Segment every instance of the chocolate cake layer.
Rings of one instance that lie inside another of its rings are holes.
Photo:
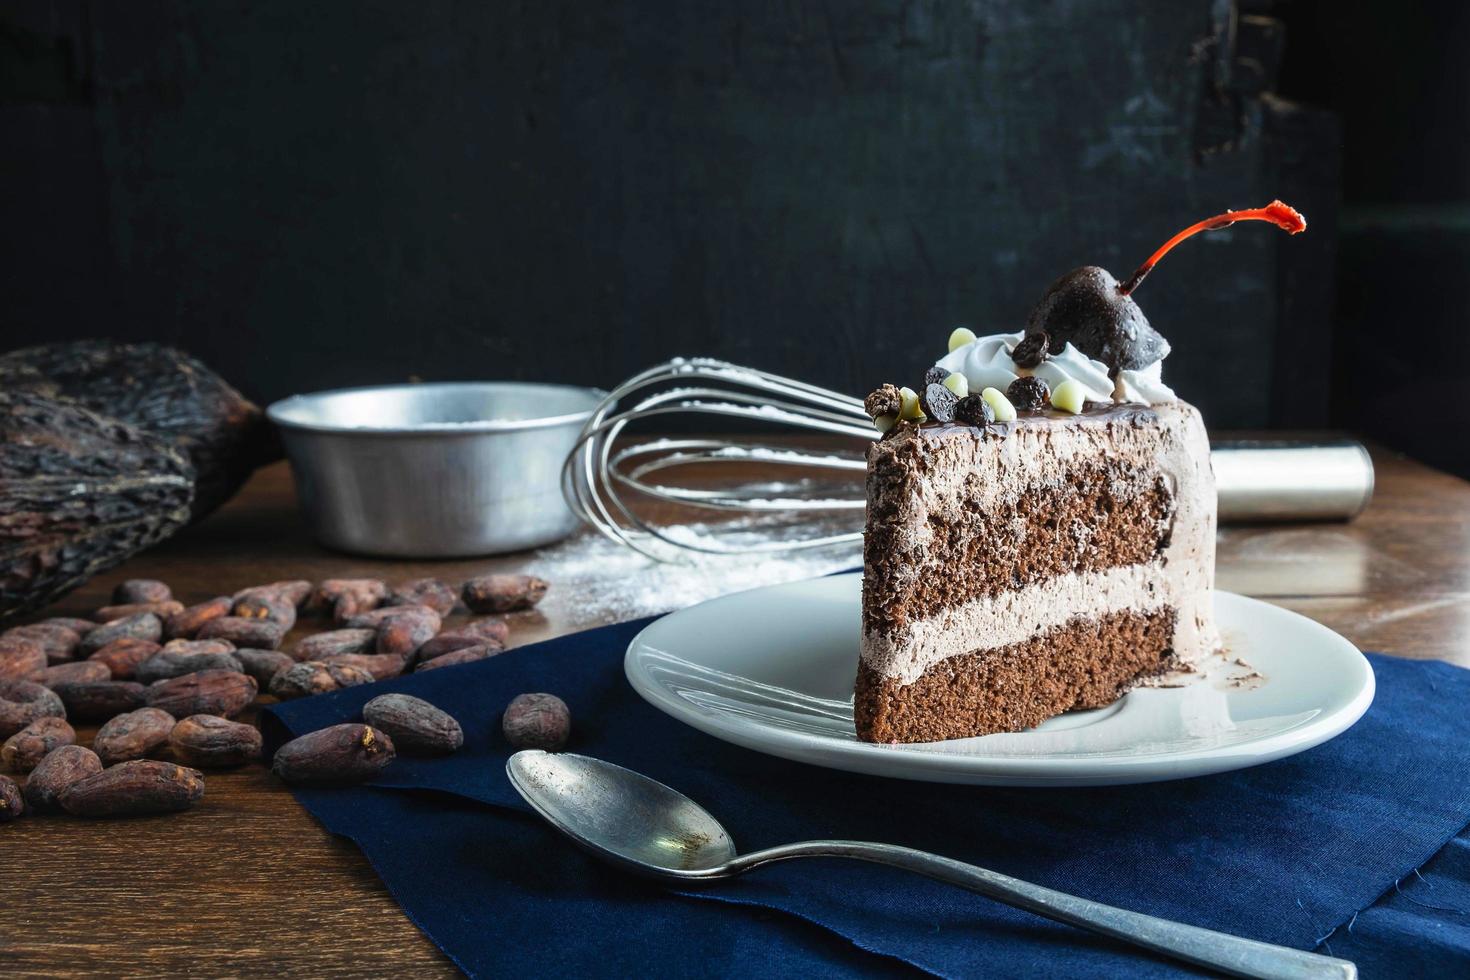
[[[1071,573],[1156,561],[1166,548],[1175,504],[1173,490],[1162,474],[1114,460],[1077,467],[1052,484],[1025,488],[1013,499],[985,508],[960,509],[955,513],[927,515],[928,539],[922,552],[908,562],[871,561],[864,580],[864,625],[866,629],[897,628],[984,595],[994,595]],[[898,554],[911,530],[891,503],[904,495],[870,487],[872,501],[864,545],[874,554]],[[891,458],[878,461],[869,471],[871,480],[907,479],[919,469],[913,460]],[[922,454],[922,443],[909,441],[892,449],[894,456]]]
[[[917,680],[906,684],[860,663],[855,690],[855,722],[859,739],[875,742],[924,742],[1024,730],[1067,710],[1103,707],[1118,699],[1137,679],[1172,667],[1171,641],[1175,630],[1175,610],[1167,608],[1145,614],[1125,610],[1095,619],[1080,619],[1014,644],[962,654],[931,665]]]

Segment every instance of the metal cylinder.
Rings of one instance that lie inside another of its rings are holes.
[[[1347,521],[1361,512],[1371,499],[1374,486],[1374,466],[1364,445],[1351,440],[1244,440],[1215,443],[1211,451],[1218,492],[1218,515],[1221,523],[1245,523],[1279,521]]]

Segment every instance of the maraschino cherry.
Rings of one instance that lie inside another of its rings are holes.
[[[1121,284],[1107,270],[1091,265],[1072,270],[1052,283],[1027,320],[1026,335],[1044,332],[1049,340],[1049,353],[1058,354],[1069,341],[1083,353],[1106,364],[1112,372],[1141,369],[1169,354],[1170,344],[1153,329],[1131,294],[1163,256],[1184,240],[1200,232],[1224,228],[1238,221],[1255,220],[1271,222],[1292,235],[1305,230],[1307,221],[1296,210],[1278,200],[1262,208],[1231,211],[1197,222],[1170,238]]]

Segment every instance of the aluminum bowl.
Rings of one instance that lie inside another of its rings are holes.
[[[582,427],[605,393],[595,389],[537,383],[489,382],[414,384],[336,390],[294,396],[272,404],[266,414],[281,430],[303,509],[319,541],[330,548],[367,555],[413,558],[461,557],[508,552],[542,545],[566,537],[579,524],[560,492],[560,470]]]

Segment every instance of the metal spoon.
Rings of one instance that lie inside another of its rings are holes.
[[[860,841],[806,841],[739,855],[727,832],[707,811],[669,787],[627,769],[589,757],[530,750],[515,753],[506,764],[511,784],[539,814],[590,852],[633,872],[688,883],[729,878],[768,863],[799,857],[847,857],[909,870],[980,893],[998,901],[1189,962],[1238,976],[1262,978],[1356,978],[1356,966],[1348,961],[1263,943],[1136,913],[1071,896],[968,864],[905,847]]]

